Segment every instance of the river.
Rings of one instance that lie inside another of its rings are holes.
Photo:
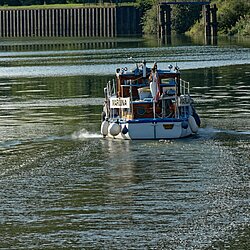
[[[231,39],[227,38],[219,39],[217,46],[206,46],[201,42],[185,38],[173,39],[172,45],[162,45],[153,39],[141,38],[122,38],[102,40],[94,39],[6,39],[0,41],[0,220],[0,249],[176,249],[248,249],[250,242],[250,195],[249,191],[250,147],[250,40]],[[202,122],[201,128],[196,136],[184,139],[159,141],[126,141],[103,139],[100,134],[100,117],[103,99],[103,88],[108,80],[113,79],[115,68],[121,66],[134,67],[134,62],[130,58],[140,63],[144,58],[150,66],[157,60],[159,68],[171,64],[180,66],[183,78],[191,83],[191,93]]]

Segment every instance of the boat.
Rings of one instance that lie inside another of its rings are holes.
[[[153,67],[147,67],[145,60],[141,63],[136,63],[136,66],[130,70],[126,67],[116,68],[115,79],[109,81],[104,89],[104,101],[102,115],[101,130],[101,134],[105,137],[133,140],[149,140],[174,139],[187,137],[197,133],[201,122],[199,117],[194,107],[194,102],[190,95],[190,83],[181,79],[179,66],[167,65],[165,69],[157,69],[157,63],[153,63]]]

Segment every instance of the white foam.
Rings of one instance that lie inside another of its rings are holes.
[[[102,136],[101,134],[95,133],[90,132],[85,129],[82,129],[82,130],[74,132],[72,135],[72,139],[82,139],[97,138],[101,138]]]

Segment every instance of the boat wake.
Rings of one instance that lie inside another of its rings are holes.
[[[0,144],[0,149],[3,148],[9,148],[17,146],[22,144],[23,142],[19,140],[10,140],[6,141],[1,141]]]
[[[12,140],[0,141],[0,150],[15,148],[16,147],[25,145],[29,145],[32,143],[43,143],[56,141],[63,140],[68,140],[71,138],[68,136],[47,136],[45,137],[38,138],[20,139]]]
[[[59,136],[48,136],[39,138],[19,139],[8,140],[4,141],[0,141],[0,151],[7,149],[10,149],[25,145],[30,145],[30,143],[44,143],[57,141],[64,140],[86,139],[93,138],[102,138],[102,136],[100,134],[88,132],[87,130],[83,129],[82,130],[75,132],[71,135]]]
[[[73,138],[71,139],[83,139],[98,138],[102,138],[102,135],[97,133],[93,133],[86,130],[87,129],[83,129],[79,131],[73,133],[71,137]]]
[[[238,135],[250,135],[250,131],[246,130],[247,131],[231,130],[223,129],[219,129],[208,126],[207,127],[201,128],[199,130],[199,134],[202,135],[208,135],[221,134]]]

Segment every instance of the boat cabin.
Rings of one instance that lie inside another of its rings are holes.
[[[116,93],[117,98],[129,98],[131,103],[129,108],[125,109],[118,109],[115,111],[117,116],[129,119],[149,118],[158,117],[156,118],[175,117],[176,115],[175,105],[176,103],[176,98],[180,93],[180,73],[176,67],[174,71],[170,65],[168,70],[157,70],[158,92],[160,97],[158,101],[155,101],[152,95],[152,90],[150,86],[151,82],[149,79],[152,72],[150,68],[144,67],[140,70],[138,67],[131,71],[129,71],[125,68],[126,69],[116,69],[116,79],[115,83]]]

